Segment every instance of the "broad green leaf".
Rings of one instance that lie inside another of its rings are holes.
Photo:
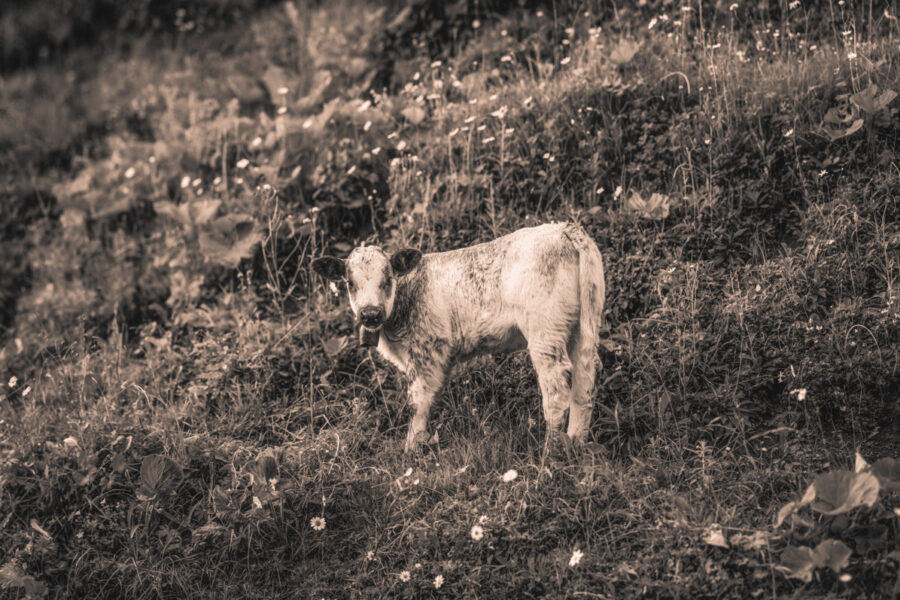
[[[184,226],[189,227],[209,222],[216,213],[221,205],[221,200],[203,199],[205,200],[194,200],[183,204],[177,205],[167,200],[158,201],[154,203],[154,209],[157,214],[164,215],[178,222]]]
[[[258,230],[251,216],[239,214],[230,214],[213,220],[201,230],[198,236],[199,246],[201,251],[207,260],[231,268],[236,268],[242,259],[252,257],[256,247],[264,238],[263,234]]]
[[[823,126],[823,130],[832,142],[842,138],[847,137],[855,133],[861,129],[864,123],[863,118],[855,119],[850,126],[845,129],[826,126]]]
[[[415,104],[411,104],[401,111],[401,115],[412,124],[417,125],[425,119],[426,115],[425,111],[419,106]]]
[[[831,568],[833,571],[838,572],[847,566],[849,562],[849,558],[853,551],[842,542],[837,540],[829,539],[822,542],[815,548],[814,553],[816,562],[816,566]]]
[[[900,490],[900,461],[893,458],[885,457],[878,460],[872,465],[871,470],[872,474],[876,476],[881,486],[888,491],[895,491]]]
[[[703,537],[703,541],[707,544],[717,546],[723,548],[729,548],[729,544],[727,539],[718,525],[713,525],[708,528]]]
[[[278,478],[279,474],[277,461],[274,456],[264,451],[256,458],[256,474],[263,479],[262,483],[266,483],[269,480]]]
[[[156,454],[145,456],[142,462],[140,473],[140,487],[138,491],[139,500],[151,500],[159,494],[174,490],[183,477],[183,473],[181,469],[174,461],[167,457]]]
[[[208,223],[215,215],[221,205],[221,200],[204,199],[202,200],[193,200],[187,204],[193,223],[200,225]]]
[[[84,169],[76,179],[53,185],[52,188],[53,194],[63,201],[80,195],[88,191],[91,187],[93,181],[91,169]]]
[[[870,114],[879,112],[885,108],[897,96],[897,92],[890,90],[885,90],[878,94],[879,89],[877,85],[873,83],[863,90],[850,96],[850,101],[856,106]]]
[[[805,582],[811,581],[817,558],[814,552],[809,547],[803,546],[798,547],[788,546],[781,555],[780,564],[776,567],[790,577],[799,579]]]
[[[781,508],[777,514],[774,525],[775,529],[776,528],[780,527],[787,517],[791,515],[796,509],[798,505],[795,501],[790,501]]]
[[[812,483],[807,489],[800,501],[798,506],[804,506],[808,505],[814,501],[816,496],[816,488]]]
[[[878,479],[870,473],[856,473],[845,470],[836,470],[818,476],[814,481],[816,497],[811,506],[815,511],[828,515],[835,515],[847,512],[861,505],[871,506],[878,499],[879,484]]]
[[[348,340],[348,336],[337,336],[326,340],[328,341],[323,342],[323,347],[327,355],[332,358],[336,356],[347,346]]]
[[[625,65],[631,61],[640,48],[641,44],[632,40],[622,39],[611,52],[609,56],[610,61],[619,66]]]

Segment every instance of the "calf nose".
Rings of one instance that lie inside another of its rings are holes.
[[[360,321],[367,326],[376,326],[381,324],[384,320],[384,312],[382,308],[378,307],[365,307],[360,310]]]

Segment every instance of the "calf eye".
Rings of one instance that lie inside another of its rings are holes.
[[[385,292],[389,291],[390,287],[390,281],[389,279],[385,279],[381,281],[380,288]]]

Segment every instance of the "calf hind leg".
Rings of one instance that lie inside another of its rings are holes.
[[[597,367],[597,350],[596,345],[582,339],[580,334],[574,343],[571,358],[573,365],[573,379],[567,433],[570,438],[583,442],[588,432],[593,406],[593,396]]]
[[[529,352],[538,377],[539,386],[541,390],[543,411],[547,425],[548,435],[556,434],[561,427],[565,414],[570,404],[572,377],[572,365],[564,346],[555,348],[543,349],[530,349]]]

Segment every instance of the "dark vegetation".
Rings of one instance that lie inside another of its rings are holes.
[[[897,431],[900,378],[900,151],[898,8],[865,2],[647,3],[641,7],[569,2],[272,3],[259,0],[131,2],[33,0],[2,9],[0,28],[0,596],[65,598],[250,597],[894,597],[898,594]],[[537,385],[525,355],[484,359],[459,370],[434,409],[436,443],[416,457],[400,454],[406,423],[402,386],[391,371],[357,346],[345,304],[311,275],[309,260],[324,253],[344,255],[359,241],[446,250],[552,219],[580,221],[604,253],[609,294],[600,391],[589,444],[568,458],[545,456]]]

